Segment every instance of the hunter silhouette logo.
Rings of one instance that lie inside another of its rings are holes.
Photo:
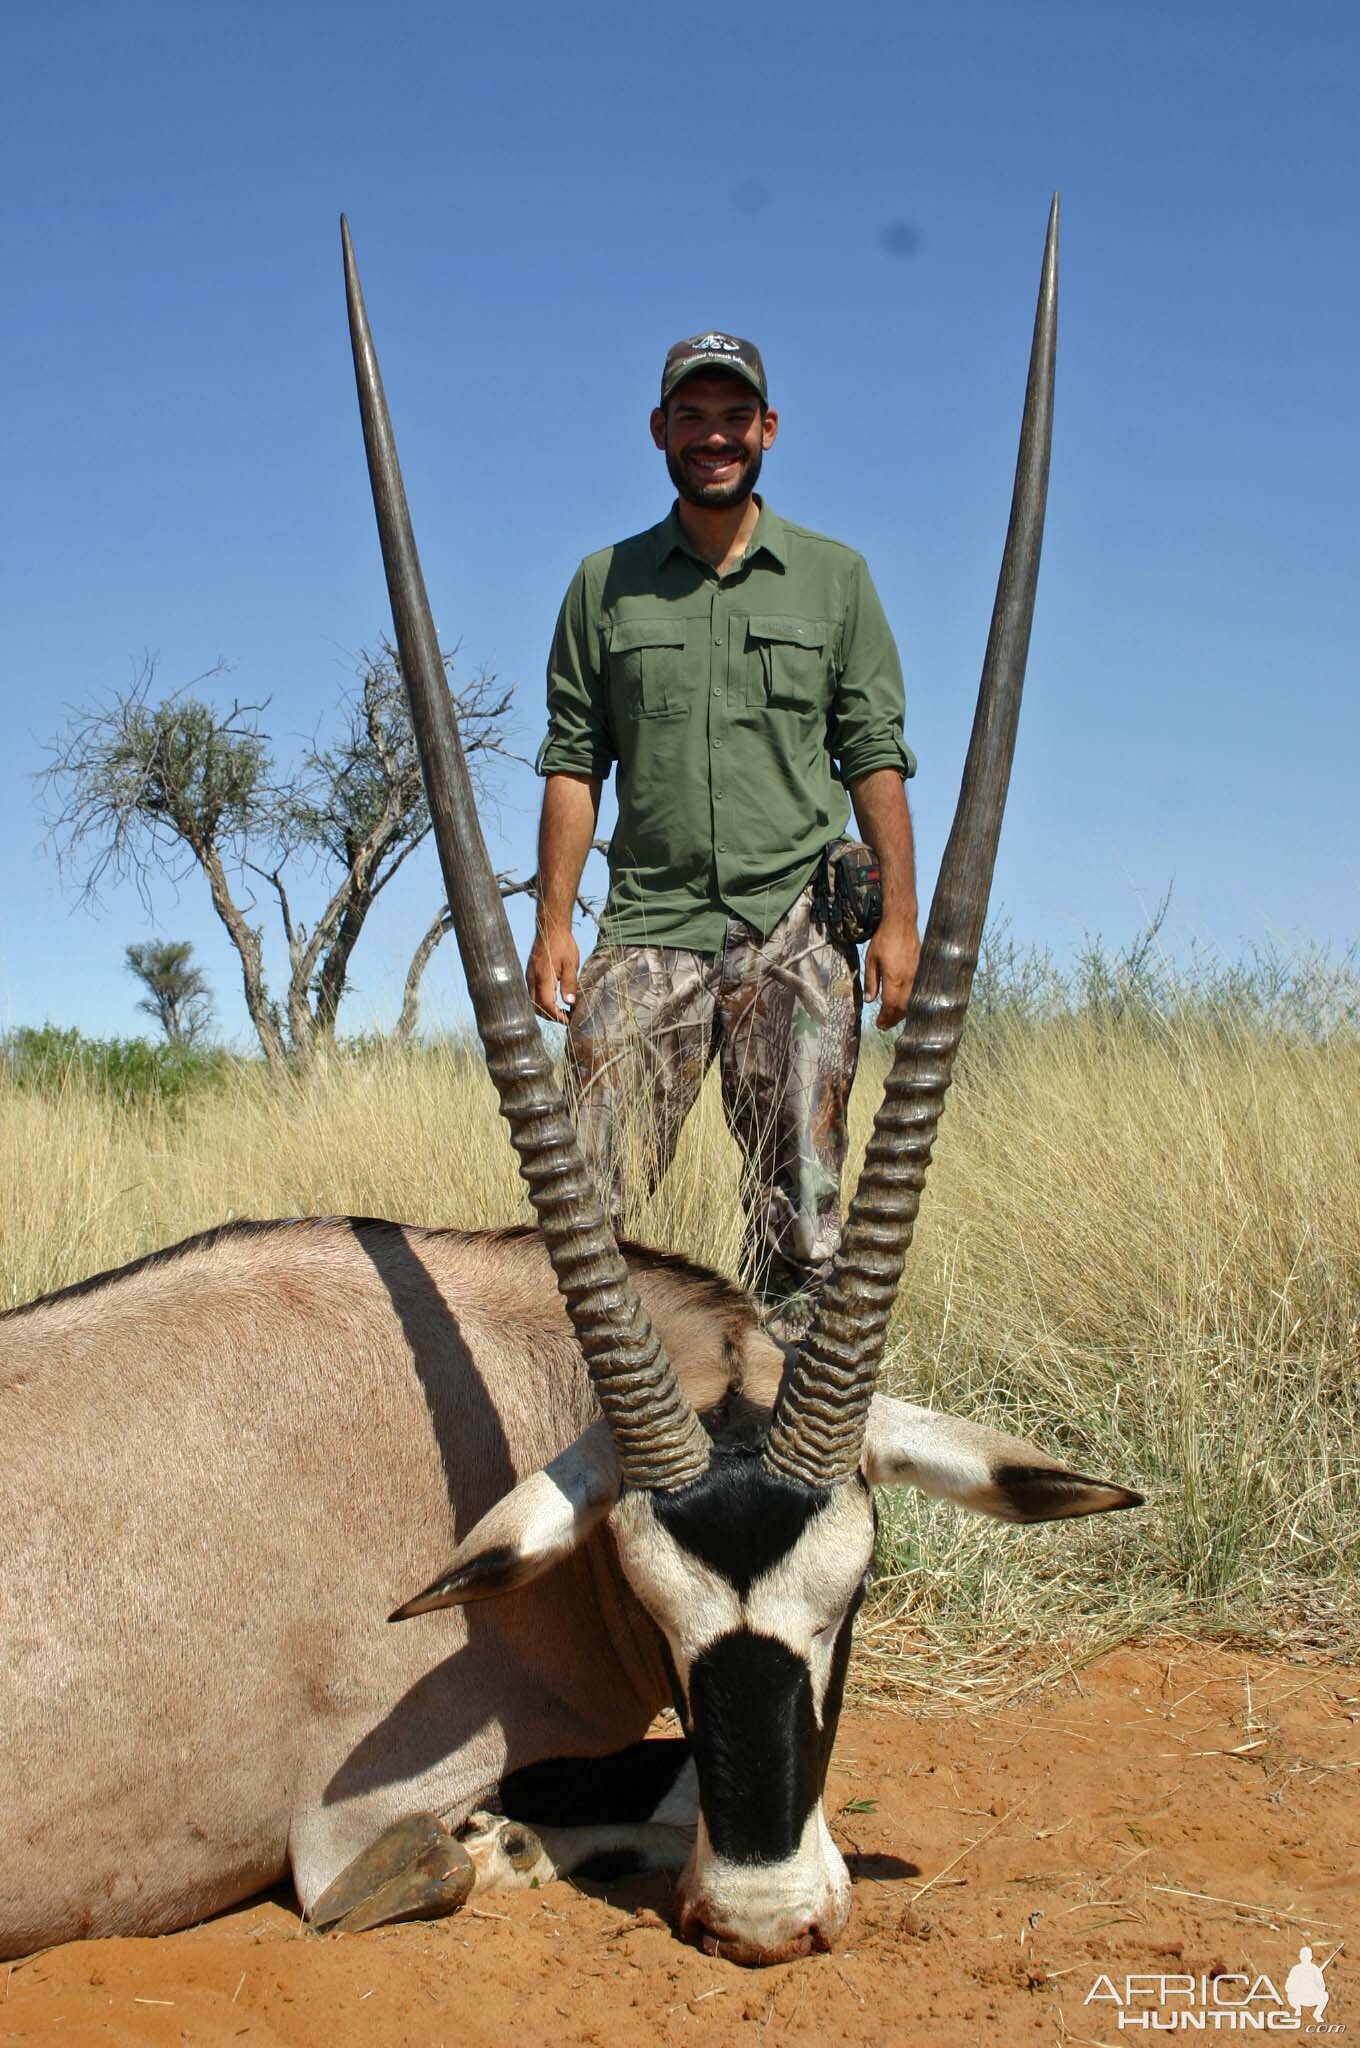
[[[1284,1981],[1283,1994],[1269,1975],[1235,1971],[1210,1974],[1138,1972],[1117,1976],[1102,1972],[1086,1995],[1082,2005],[1111,2008],[1117,2029],[1163,2033],[1176,2032],[1301,2033],[1310,2036],[1343,2034],[1345,2025],[1322,2020],[1331,2000],[1324,1974],[1345,1944],[1339,1942],[1321,1963],[1314,1962],[1311,1946],[1302,1946]]]
[[[1311,1946],[1302,1946],[1299,1951],[1299,1960],[1291,1969],[1285,1982],[1285,1996],[1297,2015],[1304,2008],[1310,2008],[1314,2022],[1320,2022],[1330,1998],[1323,1974],[1327,1964],[1318,1965],[1313,1962]]]

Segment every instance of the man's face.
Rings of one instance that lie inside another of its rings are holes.
[[[742,504],[750,495],[758,481],[764,451],[772,445],[778,428],[778,414],[769,408],[762,411],[756,392],[743,379],[718,372],[696,374],[684,380],[663,409],[658,406],[650,417],[654,444],[664,452],[670,477],[679,495],[692,505],[715,508]]]

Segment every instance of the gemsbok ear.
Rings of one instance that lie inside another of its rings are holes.
[[[549,1464],[516,1486],[483,1516],[460,1545],[446,1572],[425,1590],[396,1609],[388,1618],[398,1622],[437,1609],[492,1598],[533,1581],[580,1546],[614,1505],[621,1485],[619,1462],[607,1421],[595,1422]]]
[[[1071,1471],[1026,1440],[877,1393],[871,1404],[861,1468],[872,1485],[911,1485],[931,1496],[946,1499],[972,1511],[1015,1523],[1037,1522],[1141,1506],[1142,1494]]]

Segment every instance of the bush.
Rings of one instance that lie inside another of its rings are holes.
[[[151,1107],[178,1108],[192,1092],[220,1085],[233,1061],[224,1052],[134,1038],[95,1039],[85,1037],[78,1029],[47,1024],[41,1027],[20,1027],[0,1037],[0,1080],[19,1091],[58,1095],[74,1082],[103,1091],[112,1105],[127,1109]]]

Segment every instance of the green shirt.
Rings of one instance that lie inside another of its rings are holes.
[[[687,544],[675,508],[657,527],[585,558],[567,591],[555,633],[548,670],[549,732],[538,756],[539,771],[604,777],[617,762],[618,823],[610,846],[611,887],[599,935],[605,944],[663,944],[716,953],[731,911],[766,936],[797,898],[824,847],[843,832],[850,813],[844,787],[883,766],[911,776],[916,762],[903,742],[904,690],[893,638],[862,557],[840,544],[785,521],[764,505],[743,560],[722,577]]]

